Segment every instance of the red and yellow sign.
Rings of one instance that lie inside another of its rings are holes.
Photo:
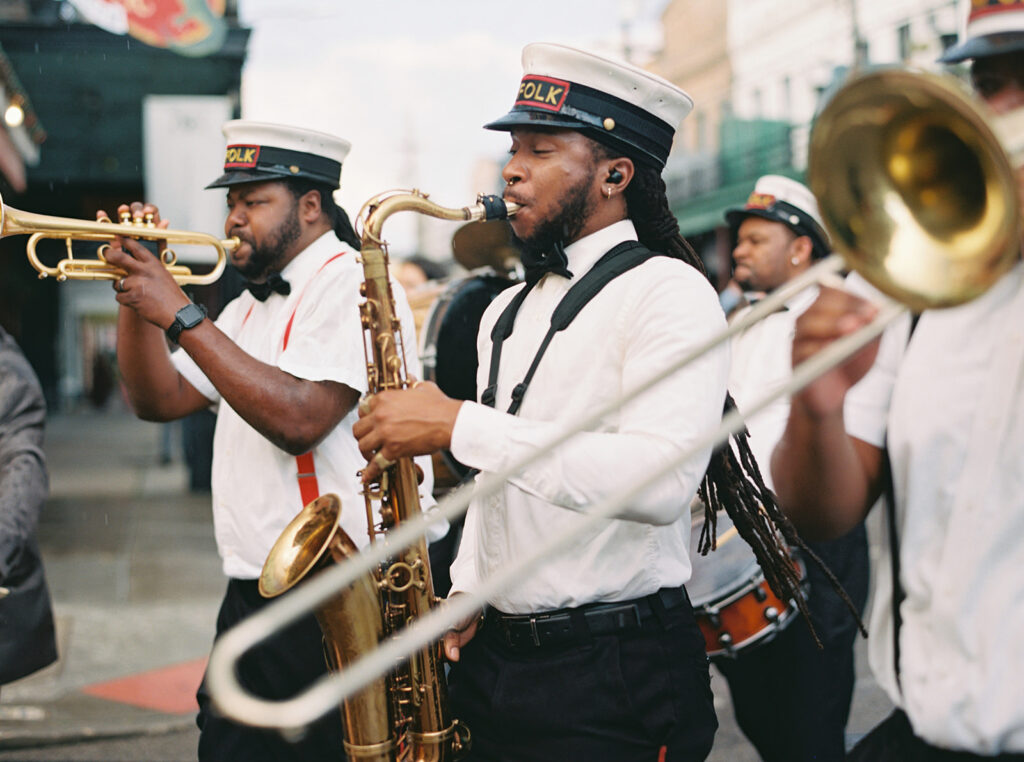
[[[224,20],[225,0],[72,0],[77,10],[89,21],[109,31],[119,34],[127,34],[152,46],[170,49],[183,55],[200,56],[216,52],[222,44],[226,33]]]

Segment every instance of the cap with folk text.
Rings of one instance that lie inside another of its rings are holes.
[[[325,184],[333,189],[339,188],[342,164],[352,145],[348,141],[325,133],[284,125],[244,120],[231,120],[222,127],[227,143],[223,174],[205,188],[217,188],[246,183],[289,178],[302,178]]]
[[[809,236],[813,245],[812,258],[822,258],[830,252],[828,237],[824,230],[816,200],[811,192],[805,185],[788,177],[777,175],[765,175],[758,179],[753,190],[742,208],[733,208],[726,211],[725,216],[728,223],[735,231],[747,216],[755,216],[786,225],[798,236]]]
[[[629,157],[660,169],[665,166],[677,126],[693,107],[693,101],[684,91],[662,78],[629,64],[558,44],[535,43],[526,46],[522,52],[523,75],[514,104],[508,114],[485,125],[486,129],[508,131],[520,127],[556,127],[577,130]]]
[[[966,26],[966,32],[961,42],[949,48],[938,60],[944,63],[955,63],[970,59],[974,59],[1020,51],[1024,51],[1024,0],[972,0]]]

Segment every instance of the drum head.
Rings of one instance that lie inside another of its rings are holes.
[[[477,334],[483,313],[497,295],[517,282],[506,277],[487,271],[452,281],[433,305],[427,317],[422,342],[421,357],[425,379],[436,383],[447,396],[457,399],[474,401],[477,397],[476,376],[478,363],[477,346]],[[449,468],[461,478],[470,470],[444,450],[444,459]]]
[[[694,608],[721,600],[743,586],[761,571],[749,545],[740,537],[728,514],[720,512],[717,517],[717,548],[703,557],[697,550],[700,534],[704,525],[703,504],[692,513],[690,555],[692,566],[692,576],[686,587]]]
[[[514,245],[511,227],[507,220],[472,221],[463,225],[454,233],[452,240],[453,258],[467,270],[472,271],[488,267],[499,273],[511,272],[519,261],[519,249]]]

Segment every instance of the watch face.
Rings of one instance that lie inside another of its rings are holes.
[[[205,311],[195,304],[191,303],[181,309],[176,315],[182,324],[183,328],[189,328],[193,327],[202,321],[205,316]]]

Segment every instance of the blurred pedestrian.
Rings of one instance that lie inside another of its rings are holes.
[[[0,327],[0,686],[26,676],[54,662],[57,658],[54,623],[50,598],[35,533],[48,488],[48,481],[43,450],[45,404],[41,388],[34,372],[12,337]]]

